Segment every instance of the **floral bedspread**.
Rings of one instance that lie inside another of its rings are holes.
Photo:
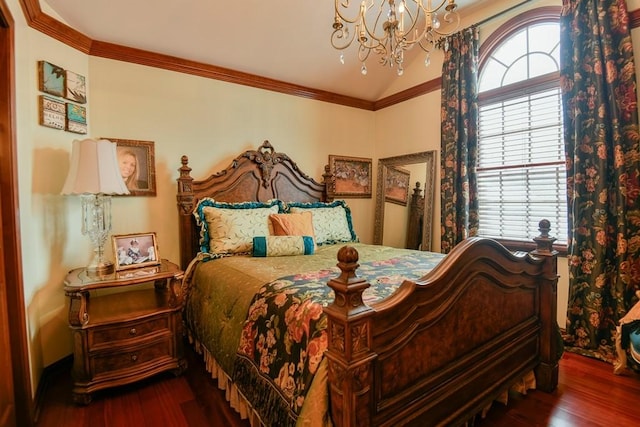
[[[316,371],[328,346],[326,317],[322,308],[333,300],[333,291],[326,285],[329,280],[337,276],[337,268],[331,268],[308,273],[292,275],[275,280],[263,286],[252,300],[243,329],[234,365],[233,379],[261,416],[266,425],[283,426],[295,424]],[[362,297],[368,303],[382,299],[392,294],[405,279],[415,280],[423,276],[439,262],[443,255],[426,252],[416,252],[391,259],[360,264],[358,276],[365,279],[371,284]]]

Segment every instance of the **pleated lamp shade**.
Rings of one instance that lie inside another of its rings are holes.
[[[69,171],[61,193],[66,194],[130,194],[121,175],[118,163],[116,148],[116,143],[106,140],[83,139],[85,140],[74,140],[72,144],[72,151]]]

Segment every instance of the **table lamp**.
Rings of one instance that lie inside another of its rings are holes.
[[[90,263],[86,268],[88,272],[100,275],[113,273],[114,266],[112,262],[104,258],[104,245],[111,230],[111,194],[130,194],[121,176],[116,153],[116,144],[107,140],[84,139],[73,141],[69,172],[62,190],[61,195],[80,195],[82,203],[82,235],[88,235],[94,247],[94,254]]]

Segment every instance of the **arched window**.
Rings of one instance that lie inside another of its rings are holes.
[[[479,235],[498,239],[506,243],[531,242],[531,237],[539,235],[538,224],[542,218],[550,219],[552,226],[552,235],[558,239],[557,243],[567,245],[567,220],[566,181],[562,121],[562,110],[559,75],[559,8],[542,8],[520,16],[502,26],[481,47],[479,90],[479,134],[477,175],[479,210]]]

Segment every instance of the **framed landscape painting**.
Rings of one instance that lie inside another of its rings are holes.
[[[335,180],[335,187],[334,192],[335,196],[346,198],[370,198],[372,194],[372,159],[368,158],[351,157],[334,155],[329,155],[329,168]]]

